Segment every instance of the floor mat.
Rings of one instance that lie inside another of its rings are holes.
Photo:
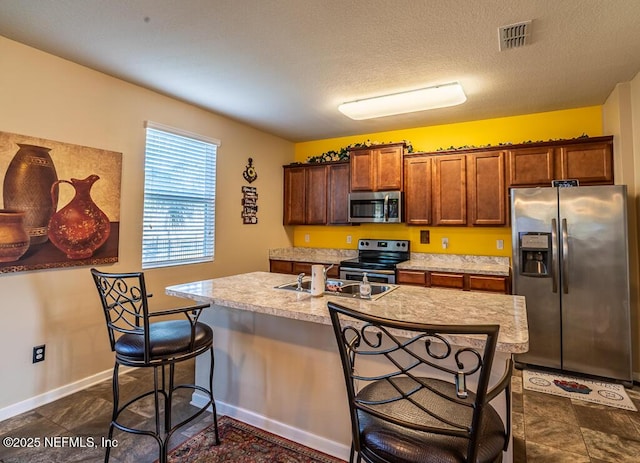
[[[241,422],[226,416],[222,416],[218,419],[220,439],[220,445],[216,446],[213,425],[205,429],[170,452],[168,460],[174,463],[203,463],[224,462],[247,463],[273,463],[277,462],[296,463],[345,463],[338,459]]]
[[[523,370],[523,387],[528,390],[540,392],[604,405],[632,411],[637,411],[637,409],[627,394],[622,385],[604,382],[572,376],[537,371],[535,370]]]

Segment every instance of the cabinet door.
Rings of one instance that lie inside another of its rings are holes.
[[[404,176],[405,208],[405,218],[407,224],[422,225],[428,225],[432,223],[431,214],[432,199],[431,195],[432,177],[432,156],[409,156],[405,157]]]
[[[305,223],[306,195],[306,187],[305,183],[306,173],[306,168],[302,166],[298,167],[284,167],[284,196],[283,219],[284,225],[300,225]]]
[[[478,225],[501,226],[506,224],[506,192],[504,170],[504,152],[494,151],[495,152],[471,153],[467,155],[467,189],[469,213],[469,225]]]
[[[578,179],[582,185],[613,184],[613,160],[612,147],[611,143],[586,143],[563,146],[559,148],[559,178],[566,179]]]
[[[381,148],[374,150],[375,161],[374,164],[375,177],[374,186],[375,190],[381,191],[392,190],[402,190],[402,179],[403,156],[404,148],[400,145]]]
[[[466,188],[466,157],[463,155],[446,155],[442,156],[435,156],[433,159],[434,166],[433,175],[433,211],[434,215],[433,219],[434,225],[465,225],[467,221]]]
[[[311,276],[312,270],[312,266],[313,264],[305,262],[297,262],[297,261],[292,263],[292,273],[297,275],[298,274],[303,273],[308,276]]]
[[[274,260],[270,260],[270,272],[275,273],[282,273],[289,274],[293,273],[293,269],[292,262],[290,261]]]
[[[351,184],[351,191],[374,191],[374,160],[372,150],[357,150],[350,152]]]
[[[536,147],[532,148],[520,148],[509,151],[508,155],[509,175],[509,187],[515,187],[540,186],[551,186],[551,183],[554,178],[554,147]]]
[[[305,192],[306,200],[305,223],[310,225],[327,224],[327,193],[328,171],[327,166],[311,166],[306,168],[306,188]]]
[[[349,212],[348,200],[350,173],[349,164],[338,164],[329,166],[328,177],[328,223],[333,224],[348,224]]]

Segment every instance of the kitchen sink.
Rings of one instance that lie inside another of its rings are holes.
[[[324,294],[326,295],[356,298],[360,298],[359,282],[350,280],[328,279],[326,282]],[[375,300],[390,292],[399,286],[391,284],[373,283],[370,282],[371,290],[371,300]],[[311,282],[309,279],[301,282],[300,289],[297,281],[276,286],[276,289],[281,289],[295,291],[310,292]]]

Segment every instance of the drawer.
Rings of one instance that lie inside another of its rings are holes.
[[[502,293],[507,294],[509,293],[509,278],[505,277],[480,275],[469,275],[469,290],[476,291],[485,291]]]
[[[396,281],[399,284],[426,286],[426,272],[422,271],[404,270],[397,270]]]
[[[464,275],[462,274],[446,273],[430,272],[430,287],[440,287],[449,288],[464,289]]]

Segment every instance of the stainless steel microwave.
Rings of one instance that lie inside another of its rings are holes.
[[[365,223],[369,222],[376,223],[400,223],[402,220],[402,192],[398,191],[389,191],[379,192],[355,192],[349,194],[349,222],[358,223]]]

